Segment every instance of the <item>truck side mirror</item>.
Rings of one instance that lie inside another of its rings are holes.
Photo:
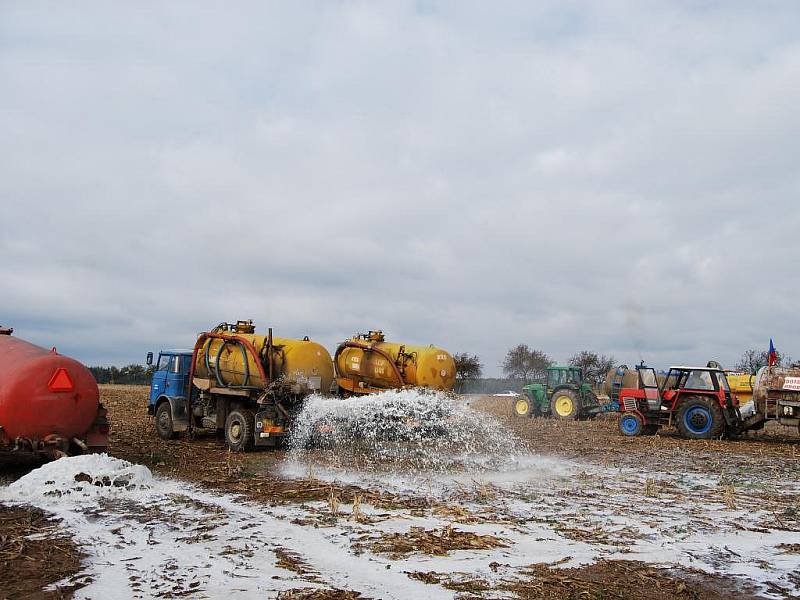
[[[152,365],[153,361],[153,352],[148,352],[146,356],[146,363],[148,366]]]

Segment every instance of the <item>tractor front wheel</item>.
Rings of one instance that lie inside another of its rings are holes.
[[[521,396],[516,398],[514,402],[513,409],[514,415],[518,417],[527,417],[531,416],[531,412],[532,404],[529,398],[525,396]]]
[[[711,439],[718,438],[723,434],[725,427],[725,420],[719,404],[711,398],[700,396],[690,396],[682,402],[678,411],[676,421],[677,428],[682,437],[689,439]]]
[[[625,413],[620,417],[618,425],[621,433],[626,436],[632,437],[642,435],[645,427],[642,418],[638,414],[632,413]]]
[[[254,423],[255,419],[253,411],[243,409],[231,411],[226,419],[225,428],[225,440],[228,447],[232,452],[243,452],[251,450],[254,446]]]
[[[567,389],[557,391],[552,395],[550,405],[552,415],[563,420],[574,420],[578,418],[581,412],[581,405],[578,396],[574,391]]]

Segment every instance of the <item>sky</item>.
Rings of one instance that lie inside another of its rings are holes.
[[[505,351],[521,342],[562,362],[584,348],[613,356],[621,363],[666,366],[715,359],[730,367],[747,348],[767,348],[771,336],[780,352],[800,356],[800,323],[797,318],[800,204],[800,3],[787,2],[240,2],[101,2],[80,4],[0,1],[0,324],[14,327],[17,336],[97,365],[140,363],[149,349],[192,346],[196,334],[221,322],[248,318],[284,337],[311,336],[329,349],[356,332],[382,328],[390,340],[479,355],[486,375],[498,375]]]

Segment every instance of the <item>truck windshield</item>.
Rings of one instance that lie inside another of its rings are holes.
[[[157,371],[168,371],[172,357],[173,356],[161,354],[159,358],[158,366]]]

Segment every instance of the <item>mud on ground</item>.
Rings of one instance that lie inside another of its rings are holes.
[[[638,561],[602,558],[603,554],[628,546],[637,534],[624,528],[603,528],[588,514],[584,519],[561,494],[572,493],[586,510],[602,510],[609,501],[609,484],[621,494],[637,494],[669,506],[671,502],[697,503],[718,502],[725,510],[757,501],[766,514],[776,517],[743,525],[749,532],[783,527],[786,532],[800,531],[800,496],[781,489],[775,482],[797,481],[800,474],[800,438],[780,431],[737,441],[686,441],[668,433],[652,437],[626,438],[617,433],[615,417],[607,416],[587,422],[561,422],[549,419],[521,419],[510,416],[511,398],[473,397],[464,398],[474,408],[498,418],[536,453],[546,456],[550,464],[577,460],[587,464],[587,472],[577,474],[574,487],[567,490],[539,491],[542,500],[564,516],[560,519],[549,514],[529,516],[556,531],[559,537],[603,549],[599,560],[587,566],[564,567],[563,561],[539,562],[520,569],[497,563],[488,566],[498,574],[489,581],[466,572],[409,570],[408,577],[456,591],[464,598],[518,597],[523,598],[724,598],[755,598],[754,589],[739,579],[708,574],[692,568],[662,568]],[[520,517],[497,511],[493,505],[502,492],[479,480],[459,497],[442,498],[423,493],[400,493],[359,481],[350,484],[317,476],[311,468],[305,477],[288,478],[277,475],[277,466],[284,457],[283,451],[262,451],[244,455],[230,454],[221,440],[211,436],[164,441],[155,436],[152,420],[146,416],[147,388],[138,386],[100,386],[113,425],[108,454],[146,466],[156,474],[183,479],[212,490],[238,493],[249,499],[273,505],[313,506],[304,525],[322,528],[341,521],[338,505],[369,505],[372,512],[361,520],[353,517],[354,550],[361,548],[386,556],[449,555],[461,548],[501,548],[509,542],[501,537],[460,531],[456,525],[490,524],[517,527]],[[382,508],[449,522],[451,529],[411,528],[405,533],[368,531],[371,520],[379,521]],[[357,590],[304,588],[300,579],[296,589],[281,593],[283,598],[364,598]],[[70,566],[41,567],[44,584],[80,570],[74,562]],[[630,467],[659,474],[646,481],[624,475],[615,483],[613,473]],[[305,564],[303,556],[286,553],[277,559],[302,570]],[[784,581],[767,588],[776,597],[795,597]],[[719,483],[700,487],[683,479],[688,473]],[[698,526],[713,527],[713,510],[697,514]]]
[[[0,599],[54,599],[70,597],[73,591],[89,583],[84,577],[73,577],[79,572],[82,560],[85,556],[68,535],[59,528],[58,524],[38,509],[0,506]],[[45,591],[47,587],[58,582],[63,582],[51,590]]]

